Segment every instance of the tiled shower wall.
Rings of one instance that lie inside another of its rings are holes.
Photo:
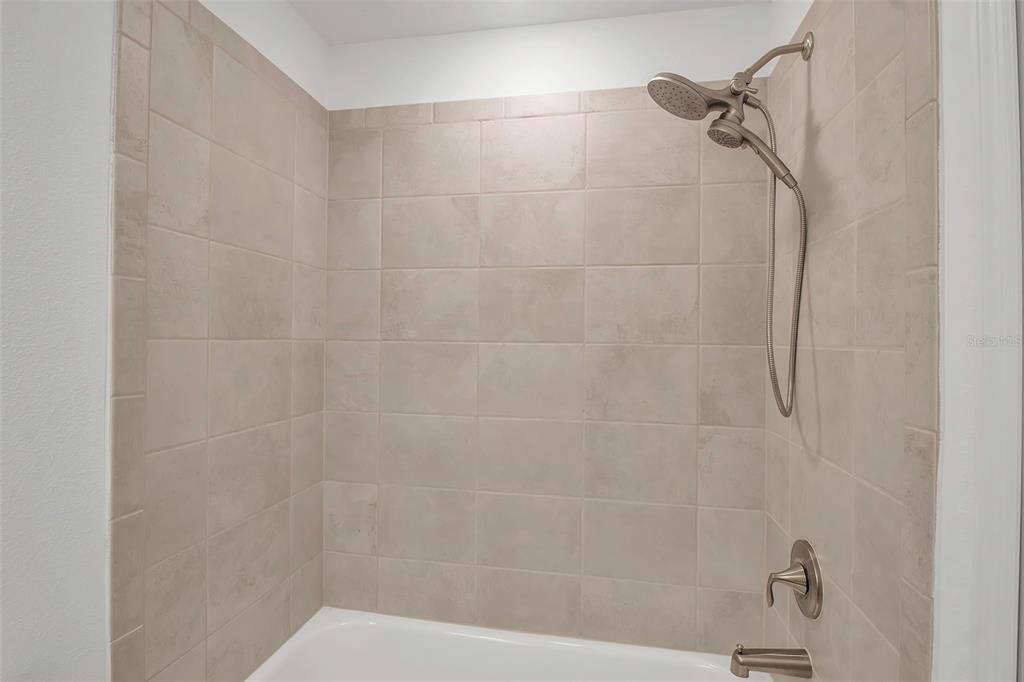
[[[113,294],[112,668],[114,680],[241,680],[322,604],[322,416],[324,261],[328,119],[326,111],[198,3],[127,0],[120,7],[116,117]]]
[[[755,645],[762,639],[764,484],[763,300],[765,249],[766,172],[753,153],[719,149],[703,135],[703,124],[678,119],[656,108],[644,88],[331,112],[327,265],[326,366],[325,603],[416,617],[679,648],[727,651],[739,640]]]
[[[782,151],[806,193],[810,218],[807,278],[799,350],[795,419],[783,422],[769,405],[767,424],[767,564],[773,571],[787,565],[792,538],[809,537],[820,554],[826,580],[824,608],[820,621],[804,620],[788,595],[766,614],[766,641],[772,645],[798,644],[808,647],[821,679],[922,680],[930,678],[937,425],[936,32],[934,1],[826,2],[815,2],[797,35],[813,29],[817,46],[810,62],[786,58],[770,77],[770,101],[779,121]],[[795,211],[787,190],[780,214],[785,263],[792,263]],[[779,291],[789,288],[793,272],[788,266]],[[776,340],[786,344],[787,329],[780,325]],[[778,319],[789,320],[785,308]]]

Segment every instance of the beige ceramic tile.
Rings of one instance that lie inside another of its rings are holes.
[[[324,484],[324,541],[326,550],[360,554],[376,554],[378,531],[377,525],[378,507],[378,490],[376,485],[339,483],[329,481]]]
[[[902,498],[904,503],[901,534],[902,538],[902,575],[907,582],[920,592],[930,594],[933,588],[937,459],[936,435],[928,432],[909,428],[905,430],[903,475],[904,483]]]
[[[318,121],[298,111],[295,118],[295,165],[294,176],[295,182],[308,189],[320,197],[325,197],[327,193],[327,177],[329,142],[328,130],[325,120]]]
[[[210,334],[212,338],[256,339],[261,338],[289,338],[291,334],[292,268],[288,262],[247,251],[214,243],[209,246]]]
[[[376,342],[338,342],[328,341],[325,346],[325,408],[334,410],[375,411],[378,407],[378,382],[380,358],[380,345]]]
[[[586,576],[582,581],[582,635],[589,638],[677,649],[692,649],[696,644],[695,616],[696,612],[696,598],[694,587],[662,585],[620,580],[612,580]]]
[[[366,127],[386,127],[425,124],[432,122],[432,116],[433,104],[409,104],[366,108],[364,118]]]
[[[321,413],[317,412],[291,420],[291,490],[293,494],[319,482],[324,479],[324,441],[323,418]]]
[[[521,417],[539,417],[561,419],[580,419],[583,413],[582,379],[583,375],[583,350],[581,346],[570,344],[482,344],[479,349],[480,357],[479,381],[480,395],[479,414],[490,416]]]
[[[908,115],[918,111],[924,104],[936,98],[937,70],[937,3],[932,0],[920,0],[904,3],[904,65],[906,77],[906,111]]]
[[[219,146],[214,146],[211,160],[210,235],[212,239],[283,258],[292,258],[292,221],[294,210],[294,188],[291,182]]]
[[[145,498],[146,530],[145,543],[146,565],[150,566],[206,538],[206,506],[208,482],[206,444],[200,443],[147,456],[145,464]]]
[[[112,378],[114,395],[128,395],[142,393],[146,386],[146,343],[147,331],[146,308],[146,281],[116,277],[112,281],[113,332],[112,339]]]
[[[801,310],[801,324],[805,327],[809,323],[809,333],[816,347],[852,345],[855,338],[856,272],[857,240],[855,231],[849,229],[811,245],[808,249],[804,292]]]
[[[583,263],[584,245],[585,202],[583,192],[487,195],[480,197],[480,264],[486,266],[524,266],[577,265]]]
[[[581,492],[583,473],[583,425],[579,423],[512,419],[479,419],[479,489],[488,491],[578,496]]]
[[[294,187],[294,203],[292,256],[294,260],[314,267],[325,267],[327,251],[327,201],[299,186]]]
[[[464,563],[473,562],[475,553],[475,494],[470,492],[382,486],[379,492],[378,520],[379,526],[379,554],[383,556]]]
[[[767,185],[762,182],[701,186],[701,262],[706,263],[763,263],[766,258],[766,219]],[[778,224],[777,230],[791,229],[791,226]]]
[[[380,612],[408,617],[441,621],[474,622],[476,614],[476,583],[474,567],[380,558],[378,573],[378,608]]]
[[[149,341],[147,348],[146,451],[155,451],[179,444],[199,440],[207,435],[207,343],[203,341]]]
[[[584,269],[552,269],[494,269],[480,270],[479,279],[480,339],[492,341],[583,341],[584,281]]]
[[[119,28],[121,32],[145,46],[150,45],[152,4],[151,0],[126,0],[119,3]]]
[[[908,424],[932,429],[936,428],[938,391],[938,350],[937,271],[930,268],[909,274],[906,279],[906,319],[905,364],[906,416]]]
[[[905,403],[904,380],[904,357],[901,351],[876,351],[862,350],[854,353],[853,387],[852,403],[847,406],[852,412],[851,420],[852,424],[853,472],[899,499],[903,493],[904,421]]]
[[[851,659],[851,679],[862,680],[895,680],[902,679],[899,674],[900,664],[899,650],[886,640],[873,623],[858,610],[852,609],[850,615],[849,631]]]
[[[764,508],[765,470],[765,435],[758,429],[748,429],[701,427],[699,438],[698,465],[699,479],[699,505],[758,510]]]
[[[375,199],[334,201],[330,202],[328,208],[328,221],[326,261],[328,268],[335,269],[362,268],[380,268],[381,236],[381,202]]]
[[[145,539],[146,529],[144,512],[139,512],[120,519],[111,524],[110,533],[110,637],[115,639],[143,625],[144,619],[145,593],[144,571],[146,566],[145,559]]]
[[[324,418],[325,458],[326,480],[350,482],[377,482],[379,444],[378,415],[370,413],[349,413],[326,412]]]
[[[477,399],[477,348],[475,344],[437,343],[384,343],[381,350],[380,373],[380,402],[382,411],[394,412],[463,415],[475,415]]]
[[[148,334],[150,338],[201,338],[208,335],[208,277],[209,267],[208,256],[209,244],[206,240],[150,227],[148,231],[146,252],[147,260],[147,290]]]
[[[856,162],[856,188],[860,216],[882,207],[903,197],[905,193],[905,145],[904,76],[903,57],[899,56],[883,69],[879,76],[858,95],[855,102],[857,151]]]
[[[242,611],[270,589],[285,580],[289,572],[289,506],[286,502],[250,518],[240,525],[210,538],[207,548],[207,628],[212,632]]]
[[[121,37],[119,44],[117,71],[117,92],[115,106],[115,137],[114,150],[143,162],[147,160],[148,143],[149,81],[150,56],[148,51],[130,40]]]
[[[292,338],[320,339],[325,338],[327,285],[327,274],[324,270],[294,264],[292,268],[292,311],[291,332]]]
[[[599,111],[610,111],[640,109],[652,109],[657,106],[650,97],[645,87],[631,87],[581,92],[581,109],[586,112]]]
[[[324,548],[324,493],[322,485],[315,485],[291,498],[291,559],[290,563],[292,571],[300,570],[302,566],[319,557]]]
[[[139,628],[111,643],[110,648],[110,678],[112,682],[135,682],[146,678],[145,663],[145,635],[144,628]]]
[[[365,340],[376,339],[380,337],[381,285],[381,277],[378,271],[337,271],[327,273],[327,309],[326,332],[327,338],[346,340]]]
[[[585,156],[585,121],[582,115],[488,121],[482,123],[482,155],[480,167],[482,191],[489,192],[529,191],[583,188],[585,180],[584,168]]]
[[[382,272],[380,295],[380,337],[387,340],[461,341],[476,340],[479,331],[478,274],[475,270],[458,269],[454,270],[399,270]]]
[[[323,410],[324,358],[324,345],[318,341],[294,341],[292,345],[292,388],[291,392],[292,404],[291,415],[296,416]]]
[[[480,246],[480,227],[479,198],[475,196],[397,198],[384,200],[381,221],[383,253],[382,264],[388,268],[450,267],[476,266],[479,260]]]
[[[153,675],[203,640],[206,635],[206,558],[204,547],[200,544],[190,548],[149,569],[146,574],[145,666],[147,678]]]
[[[697,123],[683,121],[660,110],[593,113],[587,115],[587,187],[622,187],[675,184],[696,184],[699,180],[699,137],[700,127]]]
[[[206,237],[209,231],[210,189],[210,142],[157,116],[150,116],[150,147],[148,184],[149,196],[148,220],[152,224]]]
[[[206,647],[205,640],[185,654],[152,678],[153,682],[195,682],[206,679]]]
[[[693,427],[645,424],[586,423],[585,495],[589,497],[673,504],[697,504],[697,430]]]
[[[937,105],[932,104],[924,108],[906,122],[906,267],[911,268],[937,264],[938,202],[938,189],[937,158],[938,148],[937,125]],[[931,5],[931,2],[913,2],[908,5],[908,14],[919,6]]]
[[[856,132],[856,106],[848,103],[819,131],[808,139],[801,166],[796,169],[805,196],[817,198],[806,205],[810,239],[836,231],[848,225],[860,215],[857,179],[858,155]],[[778,225],[796,225],[797,215],[795,207],[785,211],[787,204],[780,201]],[[797,230],[779,230],[780,243],[792,242],[796,240]],[[782,193],[779,198],[788,199],[787,193]]]
[[[222,681],[245,679],[290,636],[289,587],[288,581],[284,581],[220,630],[209,637],[207,644],[207,679]]]
[[[702,266],[700,285],[700,341],[704,344],[756,345],[763,342],[765,331],[765,296],[766,278],[765,267],[760,265]],[[781,298],[789,298],[790,292],[780,289],[777,295]],[[778,325],[786,327],[787,319],[782,318]]]
[[[706,589],[697,589],[697,650],[724,654],[729,654],[738,641],[747,647],[759,647],[762,636],[762,594]]]
[[[580,109],[580,94],[576,92],[567,92],[552,94],[528,95],[504,98],[504,115],[508,118],[543,116],[559,114],[578,113]]]
[[[281,95],[255,74],[217,48],[214,52],[213,139],[239,154],[289,179],[294,176],[294,109]]]
[[[291,631],[295,632],[314,615],[318,612],[324,604],[323,590],[324,580],[322,554],[312,560],[292,575],[290,582],[291,597],[290,612],[290,619]]]
[[[377,610],[377,557],[326,552],[324,556],[324,605],[370,611]]]
[[[384,130],[383,153],[383,191],[385,196],[400,196],[472,193],[480,190],[480,128],[477,122],[467,122],[389,129]]]
[[[790,492],[789,479],[790,475],[789,454],[789,445],[784,438],[772,433],[766,433],[765,438],[765,509],[770,519],[774,520],[783,530],[789,527]]]
[[[904,310],[905,280],[904,276],[906,236],[904,203],[900,202],[875,214],[860,224],[857,229],[856,282],[856,338],[858,345],[899,347],[903,345],[905,330]]]
[[[331,111],[329,117],[329,122],[330,136],[332,140],[336,137],[341,135],[343,130],[354,129],[360,129],[365,127],[365,109],[354,109],[350,110]]]
[[[904,12],[907,5],[915,4],[916,0],[909,2],[897,0],[884,0],[870,3],[853,3],[855,43],[854,47],[855,63],[855,80],[858,92],[868,85],[878,74],[904,47]],[[916,45],[909,49],[919,49]]]
[[[477,499],[477,564],[492,566],[578,574],[581,566],[581,534],[582,510],[580,501],[536,496],[480,493]]]
[[[932,641],[932,600],[922,595],[903,582],[900,592],[900,609],[901,615],[899,652],[900,656],[900,679],[917,682],[924,682],[931,679]]]
[[[586,284],[587,341],[611,343],[696,343],[698,339],[698,268],[694,266],[660,267],[588,268]]]
[[[699,263],[699,253],[700,189],[683,187],[587,192],[586,261],[588,265],[673,264]]]
[[[211,123],[213,60],[213,46],[194,29],[159,3],[154,3],[152,33],[152,65],[150,95],[150,105],[154,111],[206,137],[210,137]]]
[[[336,134],[332,131],[329,154],[329,199],[369,198],[381,196],[381,166],[382,134],[380,130],[344,129]]]
[[[816,48],[813,60],[804,65],[799,62],[792,67],[810,75],[797,78],[797,82],[806,82],[806,100],[801,103],[807,110],[805,124],[810,126],[810,132],[820,129],[854,97],[855,88],[854,2],[836,2],[831,4],[821,3],[824,13],[818,25],[814,27]],[[803,118],[798,112],[804,111],[794,103],[794,114]]]
[[[808,649],[814,663],[816,673],[824,679],[837,680],[850,679],[850,649],[849,645],[851,612],[853,608],[845,594],[837,591],[830,603],[830,609],[816,620],[807,619],[796,609],[790,609],[789,626],[794,638]],[[835,589],[834,585],[826,580],[823,590]]]
[[[146,226],[148,207],[147,180],[147,167],[143,164],[118,154],[114,156],[113,217],[112,274],[129,276],[142,277],[146,275]]]
[[[380,444],[379,479],[382,484],[392,484],[475,490],[478,446],[478,432],[476,420],[472,418],[404,415],[380,415]]]
[[[763,582],[764,541],[763,514],[757,511],[701,508],[699,512],[698,534],[700,539],[698,571],[698,586],[740,590],[759,591]]]
[[[854,480],[845,472],[822,458],[810,455],[800,448],[794,446],[790,451],[790,492],[791,506],[790,533],[793,538],[806,538],[817,552],[824,574],[846,591],[849,587],[852,562],[853,530]]]
[[[286,341],[223,341],[210,343],[210,433],[216,435],[287,418],[290,412],[289,388],[291,379],[291,344]]]
[[[142,508],[144,489],[144,476],[143,471],[145,447],[145,397],[138,396],[127,398],[116,398],[111,400],[111,518],[117,518]]]
[[[487,568],[480,568],[477,573],[477,603],[480,624],[484,626],[568,636],[579,635],[580,607],[580,580],[578,576],[557,575]]]
[[[891,579],[891,573],[884,568],[887,559],[901,552],[901,530],[894,520],[900,518],[903,511],[899,502],[862,483],[858,483],[855,488],[853,515],[854,521],[852,579],[851,599],[890,642],[899,643],[899,598],[900,582]]]
[[[587,418],[598,420],[658,422],[685,424],[697,424],[698,402],[698,360],[696,347],[614,346],[591,346],[586,347],[586,372],[585,385]]]
[[[584,575],[638,580],[678,585],[693,585],[696,572],[697,536],[697,510],[692,507],[681,507],[587,500],[584,505],[583,544],[584,548],[583,571]]]
[[[814,352],[801,350],[798,354],[793,431],[792,437],[794,442],[812,452],[820,455],[845,468],[850,469],[853,424],[852,420],[851,399],[854,388],[854,356],[852,352],[823,350]]]
[[[281,501],[289,496],[290,448],[290,426],[287,421],[273,424],[210,440],[207,447],[207,511],[208,533],[215,533],[228,528]]]
[[[434,108],[434,121],[440,123],[461,121],[484,120],[501,118],[503,114],[503,101],[500,97],[490,99],[483,99],[435,103]]]

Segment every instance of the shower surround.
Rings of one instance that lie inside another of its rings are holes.
[[[721,149],[705,136],[708,122],[683,121],[658,109],[642,88],[327,112],[198,2],[121,2],[115,148],[111,647],[114,680],[242,680],[323,604],[399,615],[727,654],[735,643],[809,647],[820,678],[927,679],[929,675],[936,435],[935,27],[933,2],[815,3],[796,36],[814,29],[817,43],[811,62],[785,57],[760,87],[779,125],[780,153],[804,188],[810,213],[810,239],[794,418],[782,421],[767,387],[763,345],[767,171],[752,152]],[[810,538],[820,555],[827,585],[821,621],[802,620],[786,595],[764,610],[764,576],[788,565],[788,546],[797,536]],[[788,191],[781,188],[776,344],[786,343],[797,216]],[[899,580],[880,570],[898,556]],[[746,123],[766,139],[762,121],[753,114]]]
[[[115,141],[115,194],[112,266],[113,317],[111,650],[114,680],[160,680],[242,679],[322,605],[322,308],[325,278],[323,248],[326,220],[327,112],[197,2],[128,2],[120,4]]]
[[[758,644],[762,637],[764,517],[764,318],[766,169],[755,156],[722,149],[703,135],[706,123],[682,121],[656,108],[643,88],[331,112],[325,384],[325,601],[329,605],[424,618],[669,647],[725,651],[739,640]]]

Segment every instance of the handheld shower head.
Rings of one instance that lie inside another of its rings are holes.
[[[745,127],[729,119],[724,115],[711,123],[708,132],[708,137],[718,144],[728,148],[738,148],[745,144],[752,149],[778,178],[790,188],[796,187],[797,183],[790,170],[785,164],[760,137]]]

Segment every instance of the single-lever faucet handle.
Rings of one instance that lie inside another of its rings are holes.
[[[781,583],[789,587],[802,596],[807,594],[809,587],[807,574],[802,564],[795,562],[790,567],[783,571],[779,572],[770,572],[766,587],[766,597],[768,608],[774,605],[773,585],[777,582]]]
[[[791,566],[783,571],[770,573],[766,587],[766,600],[769,607],[774,605],[773,585],[779,582],[795,591],[795,598],[802,614],[811,619],[819,618],[822,606],[822,575],[814,550],[806,540],[800,539],[794,542],[790,556]]]

